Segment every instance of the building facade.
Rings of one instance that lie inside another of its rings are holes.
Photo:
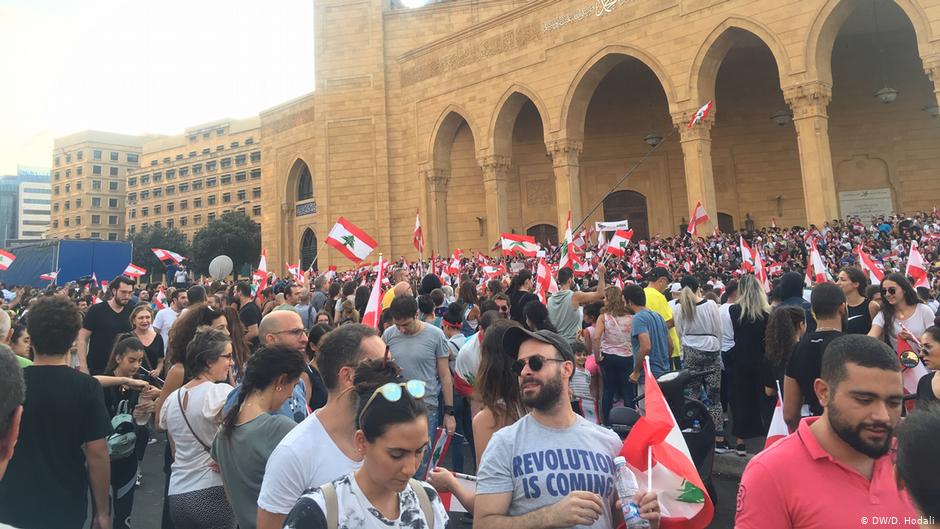
[[[10,240],[43,238],[50,225],[50,212],[51,208],[50,171],[46,169],[18,166],[17,175],[0,176],[0,248],[5,247]]]
[[[71,238],[113,240],[123,240],[125,236],[125,208],[126,186],[128,172],[139,167],[142,144],[153,137],[127,135],[96,131],[85,131],[56,139],[54,145],[51,188],[52,192],[51,224],[46,238],[64,239]]]
[[[191,240],[194,234],[211,221],[229,211],[240,211],[259,222],[262,212],[260,120],[256,117],[242,120],[222,120],[186,129],[184,134],[156,139],[143,145],[140,167],[130,172],[127,179],[127,208],[126,217],[127,233],[131,235],[153,225],[179,229]]]
[[[940,201],[940,111],[940,0],[457,0],[404,10],[386,0],[323,0],[315,3],[316,92],[262,112],[262,238],[270,259],[306,263],[349,265],[346,259],[321,243],[338,216],[343,215],[375,238],[386,255],[417,255],[411,243],[415,211],[420,213],[431,250],[444,255],[457,248],[487,251],[503,232],[527,233],[556,240],[570,211],[573,222],[628,219],[639,236],[674,235],[700,201],[712,219],[702,230],[740,228],[749,216],[759,225],[820,223],[847,215],[930,209]],[[698,126],[686,127],[697,108],[714,100],[713,112]]]

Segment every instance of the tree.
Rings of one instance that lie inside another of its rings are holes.
[[[196,233],[192,243],[192,257],[197,271],[204,274],[208,274],[208,266],[212,259],[220,255],[228,255],[232,260],[236,274],[246,262],[255,267],[260,257],[261,249],[260,225],[241,212],[233,211],[224,214]]]
[[[130,236],[129,240],[133,245],[133,264],[144,267],[150,274],[158,275],[166,273],[166,266],[152,253],[152,248],[159,248],[169,250],[185,256],[190,256],[190,245],[185,235],[177,229],[151,225]]]

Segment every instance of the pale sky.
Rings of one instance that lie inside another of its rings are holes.
[[[0,0],[0,174],[15,174],[17,164],[50,167],[54,138],[87,129],[124,133],[181,134],[186,127],[227,117],[245,118],[314,89],[313,0]]]

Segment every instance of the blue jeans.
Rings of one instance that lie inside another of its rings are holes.
[[[625,407],[631,407],[635,406],[636,392],[636,385],[628,380],[634,368],[634,356],[627,357],[612,355],[603,355],[603,362],[599,364],[603,377],[603,390],[601,408],[604,424],[609,425],[609,414],[614,402],[616,394],[622,395]]]
[[[470,415],[469,403],[466,398],[455,392],[454,395],[454,404],[456,424],[456,434],[452,440],[449,452],[451,456],[452,467],[455,472],[465,473],[464,450],[465,447],[469,447],[469,456],[471,461],[475,461],[475,451],[473,443],[472,430],[472,419]]]

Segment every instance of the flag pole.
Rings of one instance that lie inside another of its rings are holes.
[[[647,471],[647,492],[652,492],[652,448],[650,445],[648,448],[648,455],[647,460],[648,464]]]

